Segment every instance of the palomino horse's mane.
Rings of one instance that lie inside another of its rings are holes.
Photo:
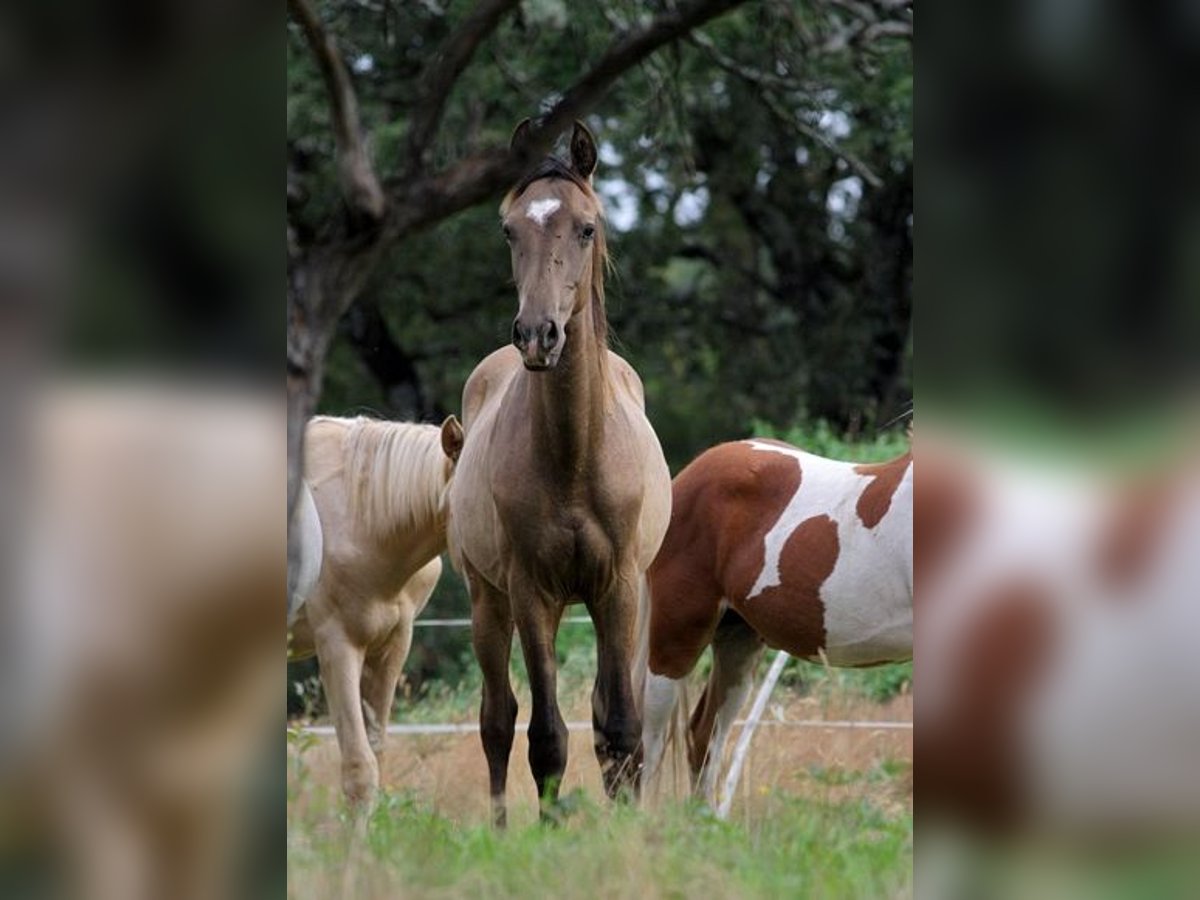
[[[570,164],[555,156],[547,156],[534,168],[521,178],[505,197],[500,208],[501,216],[506,215],[510,207],[533,183],[545,179],[559,179],[569,181],[595,203],[600,213],[593,242],[592,291],[592,313],[594,330],[601,349],[606,351],[608,346],[608,323],[606,314],[604,278],[610,263],[606,240],[603,203],[587,179],[582,177],[571,168]],[[607,353],[603,352],[599,354],[601,369],[607,371]]]
[[[348,486],[348,512],[374,534],[392,534],[408,528],[429,526],[441,516],[452,466],[441,446],[440,429],[436,425],[380,420],[359,416],[354,418],[314,417],[313,422],[339,423],[345,430],[343,440],[344,480]]]

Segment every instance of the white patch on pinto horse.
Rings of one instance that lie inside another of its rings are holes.
[[[798,525],[815,516],[826,515],[837,525],[838,555],[833,571],[820,589],[826,633],[825,655],[832,666],[861,665],[910,657],[912,652],[912,514],[913,470],[911,462],[893,496],[888,512],[874,528],[866,528],[857,513],[857,501],[873,478],[855,471],[856,463],[830,460],[788,447],[752,440],[745,442],[754,449],[792,457],[801,469],[800,486],[764,539],[764,564],[746,598],[747,602],[771,588],[781,585],[780,564],[784,548]]]
[[[527,217],[540,227],[544,227],[549,217],[561,207],[561,200],[554,198],[546,198],[532,201],[528,206],[526,212]]]

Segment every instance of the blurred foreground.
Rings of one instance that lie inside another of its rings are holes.
[[[50,388],[30,397],[24,459],[18,480],[26,501],[5,542],[16,563],[4,604],[6,651],[0,659],[0,699],[5,725],[0,748],[0,884],[5,892],[50,891],[114,899],[229,896],[235,867],[250,864],[243,850],[281,818],[277,811],[261,815],[250,803],[255,798],[278,811],[280,795],[272,790],[279,727],[278,680],[285,600],[284,472],[280,457],[284,412],[275,396],[196,385],[153,386],[130,382]]]
[[[1019,441],[924,421],[915,442],[924,468],[917,496],[917,629],[914,674],[917,728],[914,758],[921,766],[922,841],[916,876],[923,896],[1029,896],[1032,888],[1089,896],[1098,880],[1145,889],[1147,876],[1159,887],[1194,885],[1200,862],[1170,854],[1200,836],[1200,656],[1195,649],[1200,626],[1200,461],[1194,441],[1178,439],[1104,461],[1076,436],[1027,434]]]

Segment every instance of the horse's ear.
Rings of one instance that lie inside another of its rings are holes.
[[[572,167],[576,173],[585,179],[590,179],[596,167],[597,161],[597,150],[595,138],[585,124],[576,119],[570,143],[570,152]]]
[[[528,137],[532,129],[532,123],[530,118],[525,118],[516,126],[510,139],[510,151],[516,153],[521,152],[527,142]]]
[[[448,415],[441,425],[441,443],[444,454],[452,461],[456,463],[462,451],[464,440],[463,429],[458,419],[453,415]]]

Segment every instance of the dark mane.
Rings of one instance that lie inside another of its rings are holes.
[[[542,179],[560,179],[569,181],[586,194],[594,198],[596,194],[588,181],[576,173],[567,162],[556,156],[548,155],[542,159],[540,163],[529,171],[521,178],[510,192],[508,202],[519,198],[530,185]]]
[[[575,172],[568,162],[556,156],[548,155],[522,177],[506,196],[500,209],[505,210],[525,192],[535,182],[545,179],[557,179],[569,181],[597,204],[602,214],[596,224],[596,233],[593,243],[592,308],[594,329],[601,347],[606,351],[608,346],[608,326],[605,303],[604,277],[609,264],[604,223],[603,205],[590,182]],[[606,353],[600,353],[601,368],[606,368]]]

